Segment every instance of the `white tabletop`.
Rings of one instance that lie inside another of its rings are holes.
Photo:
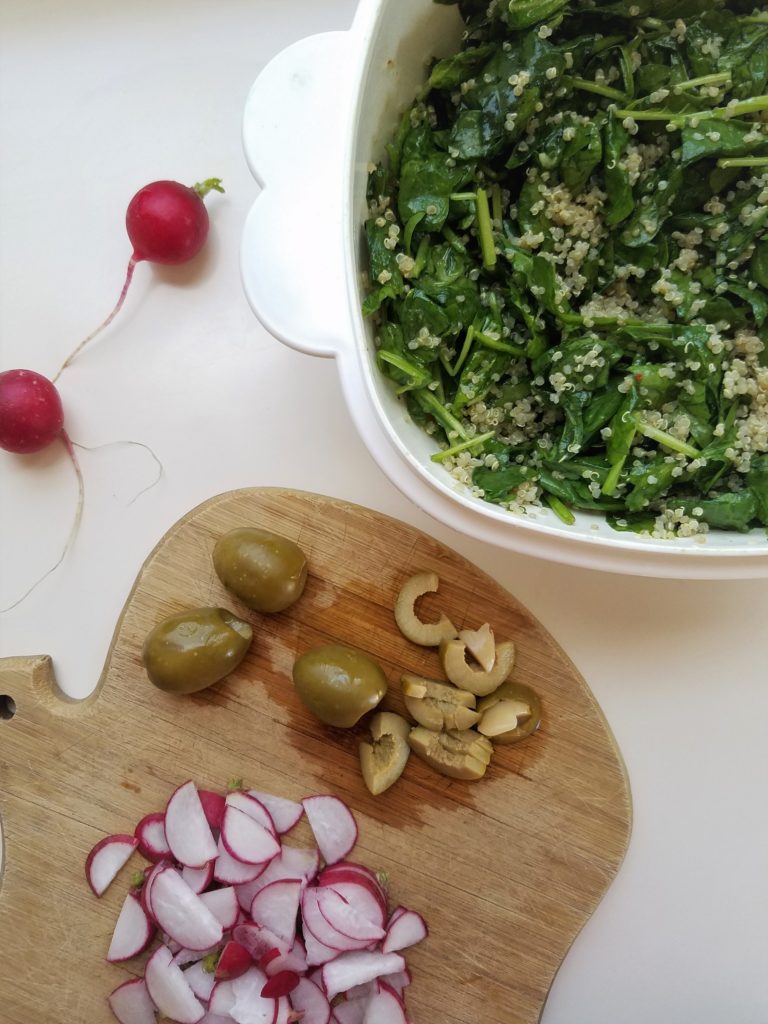
[[[0,368],[25,367],[52,375],[70,349],[108,313],[119,291],[130,250],[123,224],[126,203],[142,184],[164,177],[190,182],[216,174],[224,179],[226,195],[208,197],[213,230],[206,254],[192,266],[167,272],[140,264],[124,310],[113,326],[60,381],[68,429],[74,440],[90,446],[129,440],[150,445],[165,467],[161,482],[130,505],[131,497],[153,479],[155,464],[141,447],[115,446],[81,454],[87,499],[81,531],[65,563],[16,610],[0,616],[1,655],[50,653],[64,689],[84,696],[95,684],[122,604],[144,556],[179,516],[214,493],[248,485],[281,485],[328,493],[374,507],[434,533],[496,577],[542,620],[580,668],[601,703],[625,757],[633,789],[635,822],[630,852],[616,882],[570,952],[556,980],[543,1020],[547,1024],[764,1024],[768,1019],[768,678],[765,655],[768,582],[680,583],[606,576],[501,553],[430,522],[383,477],[356,436],[344,405],[332,361],[304,357],[279,345],[255,321],[240,290],[238,259],[240,228],[257,191],[241,155],[239,116],[250,84],[270,56],[301,35],[349,25],[355,0],[228,0],[219,4],[173,0],[31,0],[0,5]],[[0,453],[0,606],[6,606],[55,560],[66,538],[77,499],[72,470],[60,447],[23,459]]]

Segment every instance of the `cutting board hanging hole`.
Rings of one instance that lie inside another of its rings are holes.
[[[8,721],[12,719],[16,713],[16,704],[14,700],[10,695],[4,694],[0,694],[0,720],[4,721]]]

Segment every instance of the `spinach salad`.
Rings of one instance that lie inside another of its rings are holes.
[[[518,513],[542,504],[571,524],[574,510],[602,511],[614,528],[668,537],[702,534],[711,528],[742,531],[768,525],[768,25],[768,6],[696,0],[459,0],[465,29],[461,52],[437,62],[369,179],[367,238],[371,271],[363,313],[374,318],[378,367],[388,376],[412,418],[434,437],[440,448],[434,455],[474,495]]]

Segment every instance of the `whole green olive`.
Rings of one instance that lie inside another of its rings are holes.
[[[351,728],[363,715],[377,706],[387,692],[387,681],[381,667],[367,655],[360,651],[340,644],[331,644],[310,649],[297,659],[293,668],[293,680],[299,698],[323,723],[340,728]]]
[[[166,619],[155,626],[144,642],[142,655],[145,668],[152,683],[164,691],[185,694],[197,692],[218,682],[236,668],[244,658],[252,640],[252,626],[225,609],[210,607],[181,612]]]
[[[286,609],[299,599],[304,589],[307,577],[307,560],[300,548],[291,540],[260,528],[239,528],[226,533],[216,543],[213,554],[214,567],[221,582],[247,606],[260,612],[273,613]]]

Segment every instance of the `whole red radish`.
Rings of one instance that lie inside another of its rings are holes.
[[[35,371],[24,369],[13,369],[0,373],[0,449],[17,454],[30,454],[40,451],[48,446],[62,434],[64,418],[62,403],[57,389],[51,381]]]
[[[203,199],[212,190],[224,192],[220,179],[212,178],[190,187],[174,181],[160,180],[146,185],[135,194],[129,203],[126,214],[126,229],[133,248],[122,290],[114,308],[105,321],[81,342],[67,358],[54,378],[54,381],[87,344],[109,325],[120,310],[125,300],[137,262],[146,261],[167,265],[175,265],[189,261],[199,253],[208,237],[209,219]]]

